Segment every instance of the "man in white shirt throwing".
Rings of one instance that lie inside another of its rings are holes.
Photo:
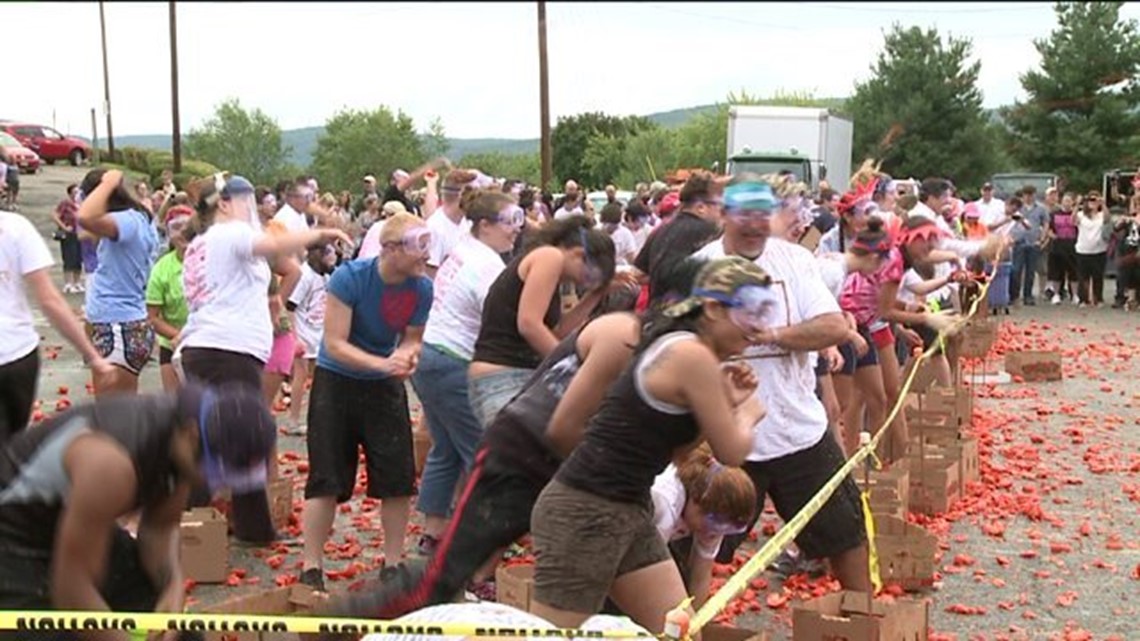
[[[987,182],[982,185],[982,196],[976,203],[981,213],[980,222],[991,232],[1005,233],[1011,221],[1006,216],[1004,201],[994,197],[994,187],[992,183]]]
[[[816,381],[809,354],[838,344],[847,338],[846,324],[834,296],[827,290],[814,259],[806,249],[771,236],[771,217],[780,206],[769,185],[753,177],[737,176],[725,192],[724,235],[703,248],[694,256],[711,260],[732,254],[752,260],[772,277],[776,300],[770,315],[769,328],[745,354],[760,381],[757,392],[768,413],[756,428],[753,449],[743,467],[757,488],[757,506],[753,524],[762,510],[765,496],[770,494],[778,513],[786,521],[792,518],[845,462],[844,454],[829,430],[826,410],[815,393]],[[846,590],[869,591],[866,535],[859,490],[849,476],[795,540],[800,551],[810,559],[829,559],[832,571]],[[717,561],[730,562],[737,547],[747,538],[747,533],[726,538]]]

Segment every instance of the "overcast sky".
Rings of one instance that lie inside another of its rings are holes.
[[[539,121],[536,2],[468,4],[426,3],[192,3],[178,5],[182,127],[184,132],[206,119],[217,102],[232,96],[273,116],[283,129],[320,125],[341,107],[366,108],[382,104],[405,110],[422,130],[433,117],[440,117],[449,137],[538,137]],[[1039,63],[1031,40],[1048,35],[1056,23],[1049,3],[547,3],[552,117],[596,110],[617,114],[643,114],[715,102],[742,88],[753,94],[806,90],[821,96],[850,96],[855,81],[867,78],[889,24],[937,26],[941,32],[970,37],[982,66],[980,81],[987,107],[1008,104],[1021,95],[1018,75]],[[101,138],[103,86],[97,3],[0,3],[7,63],[0,117],[53,123],[60,129],[90,137],[90,108],[99,108]],[[171,130],[168,5],[164,3],[107,3],[105,7],[115,135],[165,133]],[[1129,18],[1140,18],[1140,5],[1128,4],[1122,12]]]

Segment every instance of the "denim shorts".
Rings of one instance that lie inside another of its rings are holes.
[[[469,378],[469,397],[472,410],[484,428],[488,427],[500,410],[512,400],[524,387],[532,375],[534,370],[519,368],[508,368],[491,373]]]

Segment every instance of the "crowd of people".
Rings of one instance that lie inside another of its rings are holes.
[[[484,597],[502,550],[529,533],[537,556],[531,616],[561,627],[588,626],[598,612],[623,613],[646,630],[661,632],[667,613],[691,594],[697,607],[708,597],[713,563],[730,561],[757,521],[767,498],[785,521],[797,513],[857,448],[861,432],[881,429],[914,349],[934,347],[937,384],[953,385],[956,344],[940,335],[966,306],[962,285],[985,278],[1009,284],[1010,301],[1033,305],[1037,255],[1049,247],[1048,300],[1101,304],[1107,245],[1115,241],[1126,304],[1135,308],[1140,209],[1110,222],[1096,194],[1037,202],[1030,186],[1003,204],[983,184],[981,200],[965,203],[949,179],[898,182],[866,162],[846,190],[812,189],[791,174],[721,176],[695,171],[682,185],[639,184],[625,203],[611,186],[599,212],[573,180],[558,200],[519,181],[504,181],[441,161],[391,174],[382,195],[373,176],[364,177],[362,194],[321,195],[316,177],[302,176],[269,188],[223,173],[177,189],[168,174],[153,191],[113,170],[93,169],[56,209],[67,293],[84,293],[84,327],[50,279],[51,253],[26,217],[0,211],[0,290],[9,304],[0,314],[0,479],[0,549],[19,562],[0,567],[0,609],[181,609],[184,599],[174,540],[181,511],[230,490],[233,537],[249,545],[267,545],[280,538],[270,518],[265,485],[276,473],[277,435],[303,437],[309,464],[304,482],[302,583],[323,592],[325,551],[339,505],[353,498],[359,463],[367,470],[366,496],[379,500],[384,555],[377,583],[360,592],[332,595],[325,612],[387,618],[430,611],[440,618],[465,591]],[[848,477],[776,565],[781,572],[830,570],[847,590],[870,590],[866,533],[858,487]],[[40,372],[39,340],[28,303],[28,293],[91,369],[95,399],[28,428]],[[433,444],[417,484],[409,391],[418,396]],[[887,463],[905,458],[910,443],[905,414],[898,414],[879,454]],[[157,341],[162,393],[137,394]],[[424,533],[413,543],[404,539],[416,497]]]

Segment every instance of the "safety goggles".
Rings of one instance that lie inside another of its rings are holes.
[[[744,331],[753,332],[760,331],[773,325],[772,313],[776,302],[776,297],[770,288],[757,285],[745,285],[736,289],[730,296],[721,292],[699,289],[693,290],[693,295],[714,300],[728,308],[730,318],[735,325]]]
[[[703,515],[703,529],[706,534],[710,534],[716,536],[729,536],[743,533],[748,530],[748,525],[747,521],[739,521],[723,515],[709,513]]]
[[[383,244],[387,247],[400,246],[406,253],[425,255],[427,254],[431,244],[431,231],[423,226],[410,229],[405,232],[400,241],[391,241]]]
[[[521,207],[512,204],[506,207],[498,213],[497,222],[502,225],[515,229],[521,229],[525,223],[526,218],[525,213]]]
[[[731,219],[738,222],[754,222],[770,220],[774,212],[769,209],[749,209],[726,209],[724,213]]]
[[[212,493],[226,488],[237,495],[264,488],[267,480],[266,466],[264,460],[245,468],[228,468],[224,461],[212,455],[206,428],[210,410],[216,411],[211,392],[207,392],[203,400],[198,423],[202,457],[202,469],[208,488]]]

